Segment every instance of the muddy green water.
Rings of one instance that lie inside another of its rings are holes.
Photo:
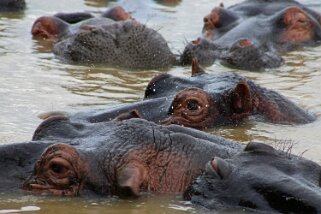
[[[89,11],[99,15],[105,8],[116,4],[116,1],[100,0],[59,0],[55,1],[29,0],[25,12],[18,14],[0,14],[0,144],[12,143],[30,140],[33,131],[41,121],[38,117],[39,114],[50,111],[63,111],[74,112],[91,108],[107,108],[118,104],[131,102],[139,100],[143,97],[144,89],[151,78],[160,72],[156,70],[135,72],[127,70],[120,70],[103,67],[70,65],[59,62],[50,51],[50,47],[46,44],[33,41],[30,33],[31,25],[36,18],[43,15],[51,15],[57,12]],[[292,141],[295,145],[293,151],[321,164],[321,118],[321,47],[303,49],[289,53],[285,58],[286,64],[278,69],[274,69],[263,73],[232,70],[247,77],[268,88],[276,90],[318,116],[318,120],[312,124],[297,126],[289,126],[247,121],[237,127],[226,127],[210,130],[209,132],[245,143],[255,140],[272,144],[276,141]],[[163,196],[147,195],[135,201],[120,200],[116,198],[96,199],[74,198],[58,198],[38,197],[25,195],[20,197],[0,196],[0,213],[14,212],[55,213],[154,213],[201,213],[205,211],[194,208],[188,203],[182,201],[179,195]],[[135,18],[160,32],[169,43],[171,48],[177,53],[182,51],[187,41],[197,38],[202,29],[202,17],[221,1],[216,0],[183,0],[177,5],[162,5],[152,0],[123,0],[117,2],[132,12]],[[190,67],[173,67],[167,73],[183,76],[190,76]],[[218,63],[206,69],[211,73],[231,71]],[[302,2],[310,5],[317,10],[321,12],[321,4],[319,0],[307,0]],[[240,1],[235,0],[224,1],[226,7]]]

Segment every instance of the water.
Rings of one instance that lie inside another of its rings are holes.
[[[36,18],[43,15],[51,15],[58,12],[88,11],[97,14],[101,13],[105,8],[116,4],[115,1],[101,0],[61,0],[57,1],[29,0],[25,12],[18,14],[0,14],[0,143],[12,143],[30,140],[34,130],[41,121],[38,117],[39,114],[50,111],[63,111],[74,112],[91,108],[107,108],[116,104],[126,103],[141,100],[147,83],[152,77],[160,72],[156,70],[135,72],[131,71],[91,66],[79,66],[64,64],[58,61],[50,51],[50,47],[46,43],[33,40],[30,33],[31,25]],[[126,201],[115,199],[51,198],[28,196],[16,197],[0,196],[0,211],[5,212],[20,212],[53,213],[65,212],[92,213],[200,213],[188,204],[182,202],[180,196],[161,196],[149,195],[134,201]],[[261,73],[233,70],[268,88],[273,89],[288,97],[299,105],[321,117],[321,70],[321,47],[304,49],[289,53],[285,58],[286,64],[280,68]],[[176,54],[182,51],[187,41],[197,38],[201,32],[203,16],[209,13],[210,9],[221,2],[216,0],[183,0],[177,6],[165,6],[150,0],[122,0],[118,2],[132,13],[136,19],[152,28],[157,29],[166,39]],[[300,154],[321,164],[321,145],[318,141],[321,137],[321,122],[319,118],[317,121],[307,125],[293,126],[279,125],[250,121],[246,121],[237,127],[227,127],[209,130],[209,132],[242,142],[257,141],[272,143],[276,141],[290,141],[294,143],[293,153]],[[168,73],[181,76],[189,76],[191,68],[187,67],[173,67]],[[216,64],[206,69],[210,73],[226,72],[232,70]],[[302,2],[312,5],[316,10],[321,11],[321,3],[316,0],[307,0]],[[240,1],[234,0],[224,2],[226,7]]]

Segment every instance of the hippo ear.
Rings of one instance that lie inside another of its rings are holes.
[[[200,65],[197,58],[194,57],[192,60],[192,74],[191,76],[193,77],[199,75],[205,74],[206,73],[202,67]]]
[[[121,121],[130,119],[135,118],[142,118],[142,117],[138,111],[139,110],[134,109],[134,110],[129,111],[121,114],[116,117],[115,120],[117,121]]]
[[[249,113],[252,109],[252,99],[251,90],[249,86],[245,80],[241,80],[237,85],[232,91],[231,95],[232,103],[232,107],[235,113]]]
[[[117,171],[117,178],[118,192],[119,196],[124,197],[137,197],[139,196],[140,188],[145,181],[146,181],[147,175],[147,171],[144,165],[143,164],[136,161],[134,161],[130,163],[122,167],[122,168]]]

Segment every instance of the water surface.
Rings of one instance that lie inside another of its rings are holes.
[[[68,65],[62,63],[53,56],[47,44],[33,40],[30,33],[31,25],[36,18],[43,15],[51,15],[58,12],[88,11],[98,15],[108,7],[115,5],[117,1],[99,0],[62,0],[56,1],[28,0],[25,12],[18,14],[0,14],[0,143],[12,143],[30,140],[33,131],[41,121],[37,116],[42,113],[52,111],[63,111],[74,112],[94,108],[105,108],[119,104],[137,101],[142,99],[146,85],[153,76],[161,72],[156,70],[148,71],[136,71],[122,70],[104,67]],[[318,116],[318,120],[310,124],[297,126],[279,125],[250,121],[245,121],[237,127],[226,127],[209,130],[209,132],[245,143],[252,141],[259,141],[273,144],[277,141],[290,141],[294,143],[293,151],[321,164],[321,120],[321,92],[321,47],[316,48],[306,48],[289,53],[285,58],[286,64],[280,68],[262,72],[249,72],[229,69],[217,64],[205,69],[210,73],[217,73],[231,71],[241,74],[268,88],[273,89],[288,97],[299,105]],[[136,201],[126,201],[115,199],[52,198],[29,196],[18,197],[0,196],[0,211],[9,212],[5,209],[20,209],[24,207],[32,206],[29,212],[42,213],[76,212],[82,213],[198,213],[203,211],[193,209],[187,202],[182,202],[180,196],[158,196],[148,195]],[[136,19],[152,28],[156,29],[164,36],[175,53],[182,52],[187,41],[193,40],[199,36],[202,28],[202,19],[212,8],[221,2],[216,0],[183,0],[177,5],[163,5],[151,0],[122,0],[117,2],[130,11]],[[190,67],[174,67],[166,72],[181,76],[190,76]],[[307,0],[301,2],[309,4],[316,10],[321,11],[321,3],[316,0]],[[225,7],[240,1],[231,0],[224,1]]]

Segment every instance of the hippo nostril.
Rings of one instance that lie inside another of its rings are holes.
[[[209,21],[208,17],[204,17],[203,21],[204,23],[208,23]]]

